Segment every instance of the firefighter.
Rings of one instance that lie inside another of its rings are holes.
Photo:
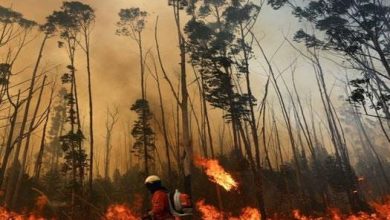
[[[171,214],[169,204],[168,190],[163,186],[161,180],[158,176],[154,175],[150,175],[152,176],[147,177],[145,181],[145,185],[147,189],[148,189],[152,196],[151,201],[151,209],[148,213],[148,215],[143,219],[162,220],[178,220],[178,218],[176,218]]]

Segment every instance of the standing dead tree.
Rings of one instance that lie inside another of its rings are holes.
[[[171,158],[170,149],[171,147],[168,136],[168,130],[167,126],[165,109],[164,105],[163,96],[163,92],[161,88],[160,76],[159,75],[156,64],[155,59],[152,59],[153,67],[153,72],[148,66],[148,69],[152,76],[156,82],[157,86],[159,101],[160,105],[162,134],[163,134],[164,140],[165,150],[166,160],[167,158],[168,174],[169,178],[172,178],[172,169]]]
[[[119,117],[118,119],[119,112],[117,107],[114,108],[114,110],[110,110],[108,106],[107,110],[106,115],[105,129],[106,127],[105,148],[105,159],[104,178],[109,181],[110,171],[109,173],[112,145],[111,143],[113,130],[115,125],[118,121]]]
[[[40,143],[40,145],[38,153],[34,167],[34,170],[33,175],[35,180],[37,181],[39,180],[42,167],[43,158],[46,144],[46,132],[48,124],[50,118],[50,114],[52,110],[53,96],[55,89],[55,83],[53,83],[52,89],[51,91],[50,98],[47,111],[46,112],[45,120],[42,131],[42,135]]]
[[[19,90],[18,95],[10,95],[10,88],[18,87],[36,79],[31,79],[11,86],[10,83],[11,76],[16,75],[13,71],[13,67],[23,48],[31,41],[28,37],[37,25],[35,22],[24,18],[22,14],[11,9],[0,6],[0,48],[6,50],[6,56],[2,59],[6,61],[0,64],[0,106],[4,106],[5,102],[9,103],[10,115],[10,125],[6,127],[8,135],[5,141],[5,150],[0,169],[0,185],[3,185],[6,171],[11,154],[14,148],[15,141],[14,141],[16,130],[15,132],[18,114],[21,109],[22,105],[26,103],[26,99],[21,98],[21,95],[25,93],[27,90]],[[15,103],[15,98],[17,99]]]
[[[48,22],[44,25],[40,27],[44,35],[38,54],[38,56],[33,70],[25,106],[24,113],[19,132],[18,141],[15,149],[13,163],[13,167],[17,166],[19,159],[19,155],[22,147],[23,137],[27,132],[27,140],[25,147],[25,155],[22,161],[26,161],[29,144],[29,138],[31,133],[34,126],[34,121],[30,122],[30,129],[26,131],[31,102],[32,102],[35,85],[37,76],[42,58],[45,46],[48,39],[52,36],[54,31],[54,25],[50,22]],[[19,189],[21,183],[16,172],[12,172],[8,184],[6,198],[6,204],[13,206],[16,202]],[[24,172],[24,167],[21,167],[21,170],[18,172]],[[43,89],[44,85],[43,83],[41,92]],[[18,176],[23,175],[22,173]]]
[[[179,97],[175,95],[176,99],[181,111],[182,133],[182,140],[184,152],[183,158],[184,178],[184,187],[186,192],[190,195],[192,195],[192,179],[191,181],[194,166],[193,161],[193,148],[191,144],[190,135],[191,131],[189,118],[190,116],[188,108],[189,104],[189,96],[188,92],[187,83],[186,54],[186,45],[184,36],[182,32],[182,23],[181,25],[182,16],[181,11],[186,8],[191,9],[192,5],[188,1],[184,0],[169,0],[168,4],[172,7],[174,17],[178,35],[178,42],[180,53],[180,89],[181,99],[179,102]],[[165,74],[165,79],[169,79],[166,76]],[[168,84],[172,85],[171,83]],[[157,36],[156,39],[157,42]]]
[[[39,111],[42,99],[43,92],[45,87],[47,76],[44,76],[40,90],[35,107],[32,118],[29,125],[28,132],[25,143],[24,150],[22,155],[21,166],[19,171],[17,177],[14,194],[12,198],[11,205],[11,207],[15,207],[17,203],[22,183],[22,179],[25,173],[25,171],[27,160],[28,153],[30,145],[31,137],[33,129],[34,131],[34,126],[36,126],[35,122],[38,118],[38,111]],[[48,109],[45,111],[49,111]]]

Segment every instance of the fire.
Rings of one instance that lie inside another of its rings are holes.
[[[259,220],[261,216],[259,211],[257,209],[249,207],[242,209],[240,216],[237,217],[233,216],[229,213],[225,213],[220,211],[216,208],[214,206],[205,204],[205,200],[202,200],[197,202],[197,208],[199,211],[201,215],[202,220],[219,220],[223,219],[232,220]]]
[[[371,206],[375,209],[376,213],[377,216],[383,219],[390,219],[390,196],[386,198],[386,203],[382,204],[376,203],[372,203]]]
[[[202,216],[202,219],[205,220],[218,220],[222,219],[223,215],[220,211],[215,208],[214,206],[205,204],[205,201],[203,200],[199,201],[198,200],[197,205],[196,203],[198,209]]]
[[[108,220],[137,220],[141,218],[137,215],[125,205],[115,204],[117,205],[110,205],[105,214],[105,219]]]
[[[341,213],[339,209],[334,208],[330,209],[328,213],[323,216],[319,217],[307,216],[303,214],[298,210],[292,210],[292,219],[299,220],[390,220],[390,199],[389,202],[384,204],[372,203],[375,213],[371,214],[365,213],[359,213],[351,215],[345,215]],[[250,207],[243,208],[239,216],[234,216],[230,213],[221,211],[212,205],[206,204],[204,200],[201,200],[196,203],[196,207],[200,214],[200,220],[257,220],[261,219],[261,213],[257,209]],[[105,220],[136,220],[141,219],[139,215],[125,205],[111,205],[108,209],[104,217]],[[23,220],[27,219],[30,220],[43,220],[43,218],[28,217],[7,212],[4,216],[4,209],[0,209],[0,220],[6,219]],[[291,218],[270,218],[269,220],[289,219]]]
[[[362,212],[355,214],[347,215],[343,215],[340,211],[339,209],[335,208],[330,209],[329,212],[329,217],[314,217],[302,215],[299,210],[294,210],[292,214],[293,214],[294,219],[299,220],[323,220],[327,219],[334,220],[390,220],[390,202],[384,204],[374,203],[371,204],[375,211],[376,212],[371,214]]]
[[[305,216],[302,215],[299,210],[293,210],[292,212],[294,219],[301,220],[309,220],[309,218]]]
[[[240,217],[236,218],[237,217],[229,217],[229,220],[259,220],[261,218],[261,214],[260,213],[257,209],[249,207],[247,207],[242,210]]]
[[[21,214],[10,210],[4,207],[0,207],[0,220],[46,220],[49,218],[45,218],[40,215],[43,213],[45,207],[47,206],[49,202],[48,198],[44,195],[41,195],[37,197],[35,204],[35,209],[31,212],[28,214]]]
[[[16,212],[9,211],[5,208],[4,207],[0,207],[0,220],[45,220],[45,218],[37,216],[33,214],[24,215],[16,213]]]
[[[201,158],[196,158],[195,163],[199,166],[204,168],[207,176],[209,177],[209,180],[221,186],[226,190],[229,191],[233,189],[237,189],[238,188],[238,184],[229,173],[226,172],[223,167],[219,164],[218,160],[207,159]]]

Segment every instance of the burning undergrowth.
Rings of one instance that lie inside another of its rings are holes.
[[[293,210],[290,216],[281,216],[269,218],[269,220],[282,220],[286,219],[297,220],[390,220],[390,200],[383,204],[377,203],[371,204],[375,211],[375,212],[370,214],[366,213],[360,213],[347,215],[341,213],[337,208],[329,209],[328,213],[321,216],[313,216],[302,214],[300,210]],[[228,211],[222,211],[210,204],[206,204],[205,200],[196,201],[196,208],[199,216],[194,219],[207,220],[259,220],[261,217],[261,213],[256,209],[252,207],[246,207],[242,209],[239,215],[235,215]],[[136,220],[140,219],[139,215],[135,213],[132,209],[124,205],[112,205],[106,210],[105,219],[110,220]]]
[[[234,216],[230,213],[228,212],[224,212],[219,210],[215,207],[211,205],[206,204],[204,200],[201,200],[196,203],[197,210],[199,211],[202,220],[219,220],[223,219],[232,220],[256,220],[260,219],[261,215],[259,211],[255,208],[247,207],[241,210],[241,214],[238,216]]]
[[[122,204],[113,204],[108,207],[103,219],[108,220],[137,220],[141,219],[141,211],[143,202],[143,198],[140,194],[136,194],[134,202],[130,205]]]
[[[287,216],[274,215],[274,217],[270,217],[269,220],[281,220],[285,219],[306,220],[390,220],[390,199],[389,199],[383,203],[370,203],[374,210],[374,213],[360,213],[347,215],[342,213],[339,209],[335,208],[329,209],[329,211],[321,216],[314,216],[302,214],[301,210],[294,210]],[[248,206],[241,209],[239,213],[234,214],[229,210],[220,210],[214,205],[206,203],[206,200],[201,198],[195,204],[196,211],[195,215],[195,219],[208,220],[258,220],[261,218],[261,214],[259,210],[253,207]],[[238,181],[234,179],[233,175],[232,175],[221,166],[218,160],[208,159],[198,157],[195,161],[195,164],[203,169],[208,178],[211,182],[216,184],[224,189],[228,192],[237,191],[239,186]],[[136,209],[128,208],[132,206],[118,205],[112,205],[107,210],[104,218],[111,220],[127,220],[140,219],[138,212],[134,211]]]
[[[133,211],[125,205],[117,204],[115,205],[110,205],[107,210],[104,216],[105,219],[110,220],[136,220],[140,219],[140,216]]]
[[[6,208],[1,207],[0,210],[0,220],[43,220],[48,219],[35,214],[21,214],[7,210]]]
[[[24,211],[20,213],[13,211],[10,210],[4,207],[0,207],[0,220],[46,220],[51,219],[53,220],[57,218],[52,218],[44,217],[44,212],[45,208],[49,205],[49,201],[47,197],[43,195],[39,195],[36,199],[34,210],[29,212],[28,211]]]
[[[331,208],[325,213],[321,215],[315,215],[305,214],[301,211],[297,209],[283,215],[275,214],[267,219],[272,220],[282,220],[286,219],[299,220],[390,220],[390,196],[385,201],[379,202],[371,202],[370,204],[374,213],[360,213],[348,214],[342,213],[338,208]],[[211,203],[206,202],[206,198],[199,198],[194,204],[195,208],[194,219],[205,220],[259,220],[261,217],[261,212],[252,206],[243,205],[241,209],[233,211],[228,208],[220,209]],[[235,192],[239,192],[239,186],[244,187],[230,173],[221,166],[218,160],[212,160],[201,158],[196,158],[196,164],[203,169],[208,178],[212,183],[216,184],[226,190],[226,193],[231,194]],[[144,213],[142,212],[143,196],[136,194],[133,203],[127,204],[110,204],[101,218],[103,220],[139,220]],[[4,208],[0,208],[0,220],[40,220],[47,219],[40,214],[45,207],[51,204],[45,196],[39,196],[36,201],[35,206],[35,211],[26,214],[22,214],[10,211]],[[239,195],[235,195],[235,199],[239,199]]]

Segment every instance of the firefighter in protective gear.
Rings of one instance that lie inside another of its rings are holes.
[[[178,218],[175,218],[170,212],[169,202],[168,191],[162,184],[161,180],[158,176],[154,175],[150,175],[152,176],[147,177],[145,181],[145,185],[147,189],[148,189],[152,196],[151,201],[151,209],[148,213],[149,219],[158,220],[178,220]]]

